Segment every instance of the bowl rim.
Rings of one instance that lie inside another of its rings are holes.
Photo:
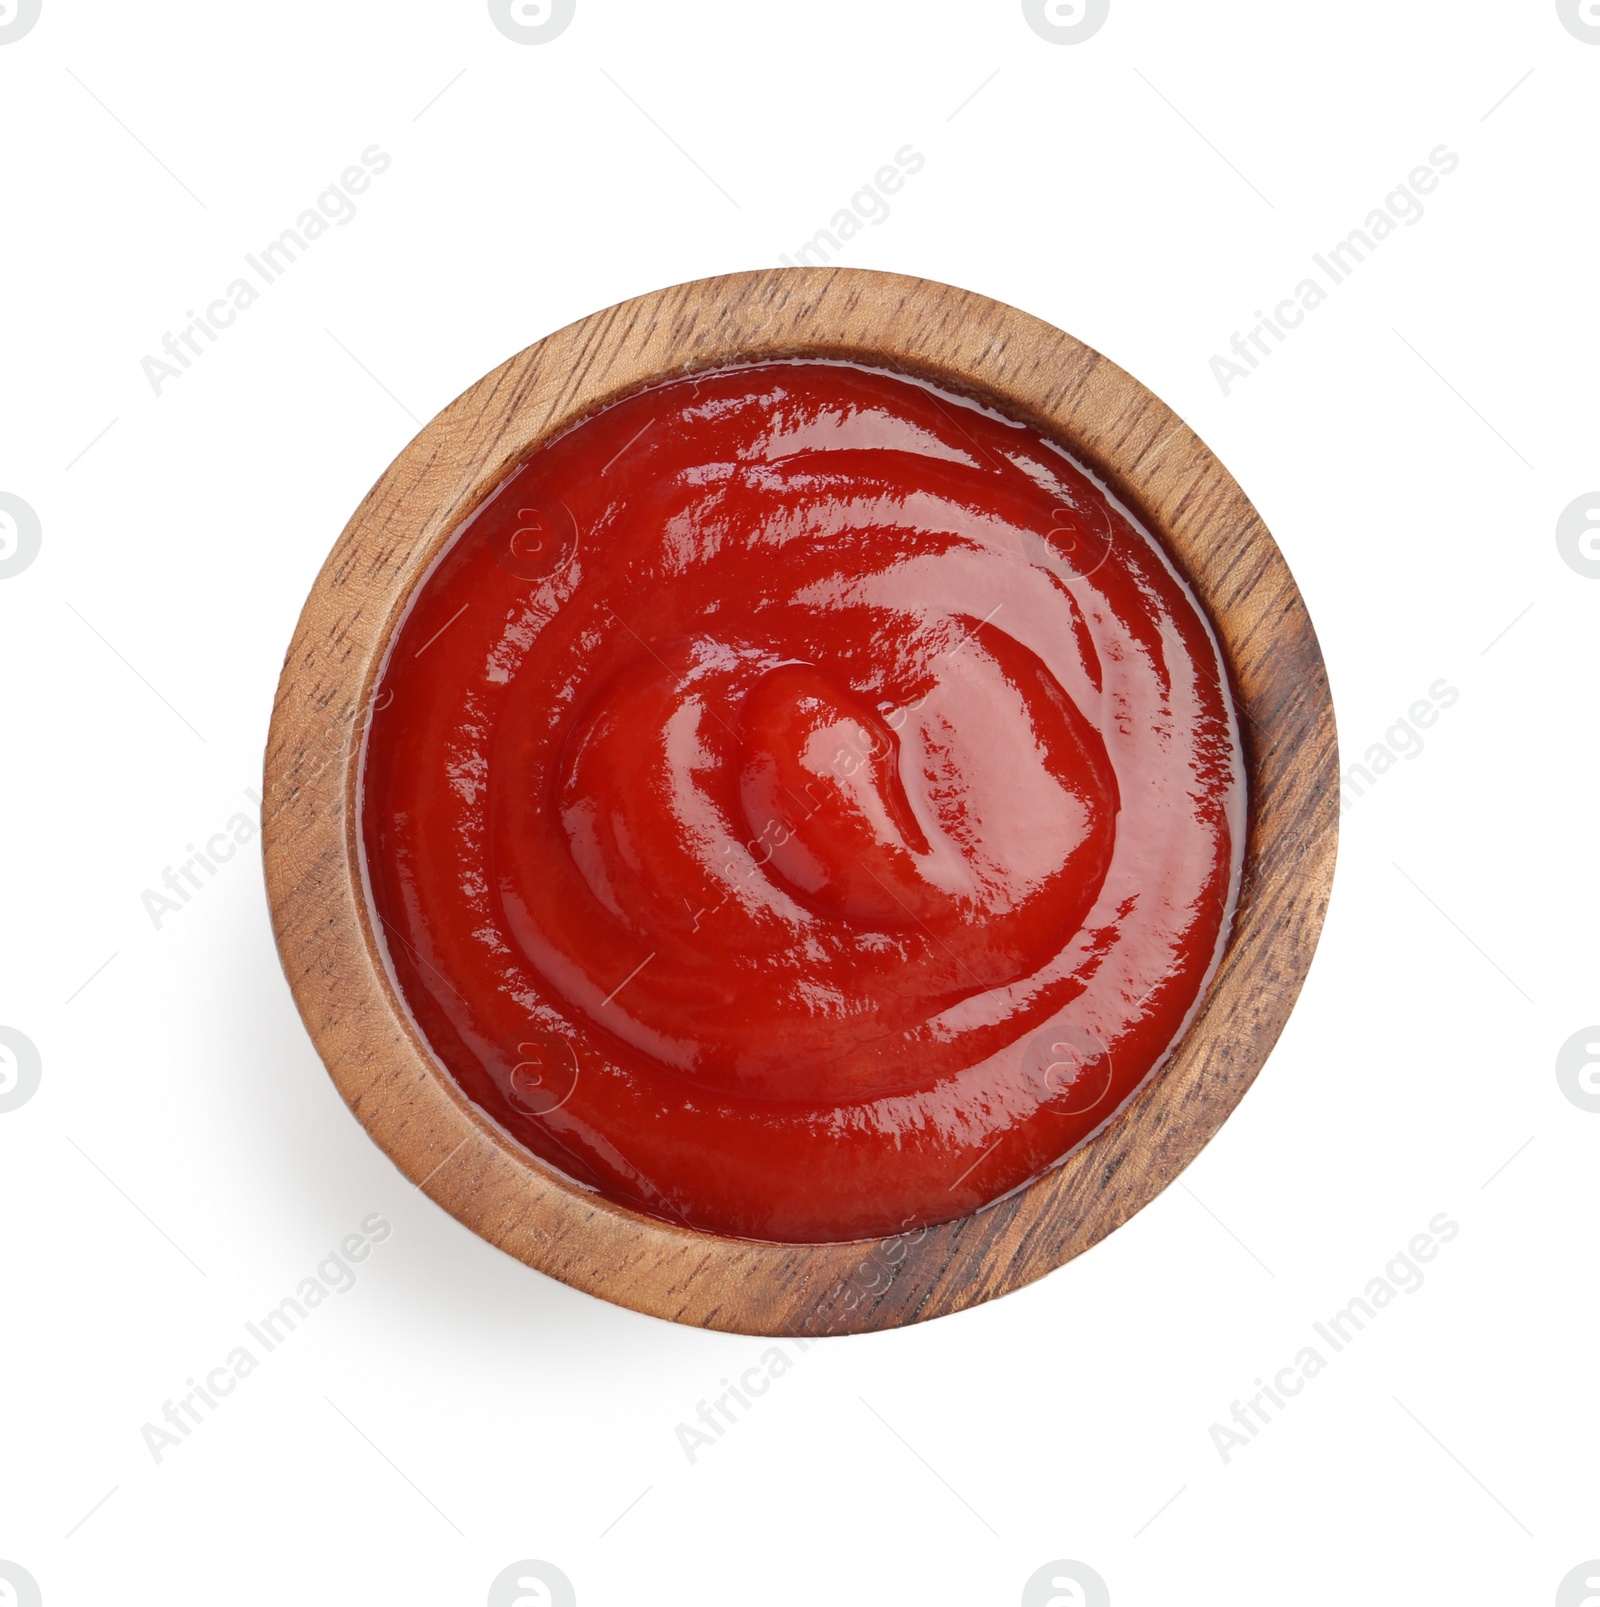
[[[431,419],[390,464],[352,516],[313,583],[284,661],[264,757],[263,848],[269,905],[282,964],[301,1015],[333,1082],[375,1142],[419,1189],[490,1243],[562,1282],[649,1315],[726,1331],[803,1338],[877,1330],[948,1314],[1018,1289],[1090,1247],[1162,1192],[1211,1138],[1254,1080],[1286,1021],[1312,961],[1331,886],[1337,838],[1338,753],[1333,708],[1316,634],[1284,557],[1235,480],[1186,424],[1128,373],[1060,329],[984,295],[927,280],[854,268],[778,268],[719,276],[653,291],[577,320],[501,363]],[[392,639],[420,583],[458,529],[517,462],[576,420],[647,385],[697,370],[788,357],[833,357],[894,369],[974,396],[1043,431],[1090,467],[1160,541],[1200,601],[1222,651],[1240,718],[1249,810],[1243,874],[1231,934],[1197,1012],[1169,1059],[1105,1126],[1040,1177],[966,1217],[878,1240],[789,1245],[728,1238],[639,1214],[571,1180],[524,1149],[466,1096],[433,1055],[393,981],[365,885],[358,804],[366,715]]]

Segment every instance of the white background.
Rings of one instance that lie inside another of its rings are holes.
[[[1597,581],[1562,563],[1553,535],[1560,510],[1598,485],[1600,47],[1572,36],[1550,2],[1339,6],[1117,0],[1097,37],[1065,48],[1036,36],[1015,4],[585,0],[562,37],[532,48],[507,41],[477,4],[45,3],[37,27],[0,51],[1,486],[39,513],[41,555],[0,587],[0,672],[5,690],[0,1020],[39,1046],[42,1087],[0,1121],[0,1554],[36,1577],[45,1602],[478,1604],[509,1562],[546,1558],[571,1577],[579,1604],[1015,1603],[1041,1564],[1079,1558],[1105,1577],[1114,1604],[1551,1603],[1565,1574],[1600,1551],[1595,1243],[1600,1123],[1557,1088],[1557,1048],[1600,1014],[1595,911]],[[694,1466],[673,1431],[771,1342],[693,1331],[613,1308],[532,1273],[475,1238],[403,1181],[343,1107],[299,1023],[273,949],[255,844],[157,931],[140,894],[251,801],[280,661],[308,586],[350,511],[423,419],[530,340],[631,294],[792,254],[908,142],[927,164],[835,260],[961,284],[1040,315],[1106,352],[1176,408],[1218,452],[1265,516],[1303,589],[1328,659],[1347,767],[1442,677],[1460,701],[1344,815],[1336,892],[1311,981],[1260,1081],[1183,1180],[1090,1254],[1013,1297],[915,1329],[817,1344]],[[350,1292],[332,1300],[158,1466],[139,1432],[373,1210],[395,1225]],[[393,157],[351,223],[327,235],[158,398],[139,365],[373,143]],[[1417,1292],[1401,1297],[1227,1465],[1208,1433],[1441,1211],[1461,1225]],[[1207,364],[1442,143],[1461,166],[1260,369],[1225,397]]]

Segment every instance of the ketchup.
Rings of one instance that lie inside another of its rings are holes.
[[[436,1057],[470,1098],[528,1150],[572,1179],[643,1213],[725,1235],[793,1243],[875,1237],[964,1215],[1037,1177],[1104,1125],[1163,1064],[1193,1015],[1223,948],[1237,895],[1246,808],[1238,729],[1216,641],[1194,597],[1157,542],[1062,449],[1033,429],[934,385],[846,362],[785,361],[718,369],[641,390],[574,425],[517,465],[460,529],[424,582],[391,646],[365,743],[361,813],[370,900],[397,986]]]

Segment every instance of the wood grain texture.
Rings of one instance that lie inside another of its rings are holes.
[[[1245,1093],[1278,1037],[1304,980],[1324,917],[1337,843],[1337,752],[1333,713],[1320,651],[1300,595],[1278,548],[1234,480],[1186,425],[1128,374],[1068,335],[1020,311],[951,286],[855,269],[780,269],[719,277],[658,291],[595,314],[529,347],[475,384],[420,431],[362,501],[315,582],[285,660],[265,757],[264,847],[269,898],[281,957],[301,1014],[334,1081],[375,1142],[438,1204],[506,1253],[578,1288],[662,1318],[748,1334],[823,1335],[880,1329],[951,1313],[1016,1289],[1084,1251],[1147,1204],[1193,1159]],[[1215,623],[1240,706],[1249,789],[1249,832],[1239,910],[1227,951],[1201,1010],[1170,1063],[1094,1139],[1033,1184],[965,1219],[879,1242],[793,1246],[725,1239],[644,1217],[584,1191],[521,1149],[465,1098],[422,1041],[389,979],[362,885],[356,801],[363,720],[388,642],[416,585],[464,516],[538,443],[598,407],[659,378],[735,360],[826,354],[902,370],[984,398],[1050,434],[1095,470],[1165,543]]]

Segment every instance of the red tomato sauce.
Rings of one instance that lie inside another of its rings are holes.
[[[791,361],[721,369],[651,387],[606,408],[534,451],[463,525],[416,594],[383,669],[363,756],[362,827],[371,904],[398,988],[438,1060],[471,1099],[527,1149],[571,1178],[641,1212],[724,1235],[791,1242],[870,1238],[962,1216],[1036,1178],[1097,1130],[1162,1066],[1195,1012],[1225,941],[1238,889],[1246,807],[1238,728],[1216,641],[1192,594],[1156,541],[1067,454],[1035,430],[930,384],[843,362]]]

